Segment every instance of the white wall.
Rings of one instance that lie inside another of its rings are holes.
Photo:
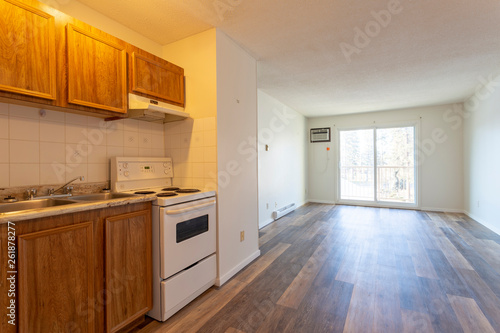
[[[337,128],[345,128],[366,127],[416,121],[420,123],[419,139],[420,177],[420,208],[428,210],[436,210],[458,212],[463,211],[463,195],[464,191],[463,170],[463,131],[461,127],[454,126],[454,122],[450,119],[455,111],[462,109],[462,104],[417,108],[331,117],[311,118],[308,122],[308,128],[325,127],[331,127],[333,140],[330,144],[322,143],[309,143],[309,201],[333,203],[338,202],[336,176],[338,168],[337,156],[338,150],[338,142],[335,134]],[[332,147],[328,153],[326,147]]]
[[[256,76],[256,61],[222,32],[217,29],[217,134],[218,190],[218,233],[219,273],[218,286],[225,282],[260,254],[258,246],[258,224],[257,153],[255,148],[257,129],[257,99]],[[240,243],[240,231],[245,231],[245,240]]]
[[[258,90],[258,160],[259,172],[258,176],[259,194],[259,227],[261,228],[273,221],[272,214],[274,209],[283,207],[291,203],[301,206],[306,202],[307,146],[307,126],[305,117],[267,94]],[[269,145],[269,150],[265,151],[265,145]]]
[[[499,193],[500,187],[500,148],[500,89],[498,89],[500,78],[496,78],[489,86],[485,87],[469,100],[465,102],[466,111],[460,119],[464,120],[464,153],[465,175],[465,210],[468,215],[485,226],[500,234],[500,197]]]

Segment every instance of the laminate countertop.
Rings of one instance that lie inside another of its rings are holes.
[[[99,209],[137,203],[152,201],[156,199],[156,195],[143,195],[131,197],[110,199],[109,200],[85,201],[77,202],[65,205],[32,209],[6,213],[0,213],[0,224],[4,224],[10,222],[15,222],[28,220],[59,215],[80,212],[90,210]],[[70,200],[72,198],[64,198]]]

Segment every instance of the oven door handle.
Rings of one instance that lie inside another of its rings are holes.
[[[170,215],[176,215],[185,213],[193,211],[210,206],[215,205],[216,201],[217,200],[212,200],[212,201],[194,206],[191,206],[186,208],[174,210],[167,210],[166,209],[165,214]]]

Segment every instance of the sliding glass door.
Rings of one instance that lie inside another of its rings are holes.
[[[339,131],[340,151],[340,201],[364,201],[376,203],[378,202],[387,204],[392,203],[414,205],[416,204],[415,176],[416,172],[415,165],[415,126],[403,127],[352,130]]]

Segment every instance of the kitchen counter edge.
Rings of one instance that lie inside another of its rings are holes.
[[[98,201],[75,203],[61,206],[40,208],[10,213],[0,213],[0,225],[10,222],[18,222],[35,219],[72,213],[90,210],[100,209],[137,203],[152,201],[156,200],[156,195],[145,195],[135,197],[121,198]]]

